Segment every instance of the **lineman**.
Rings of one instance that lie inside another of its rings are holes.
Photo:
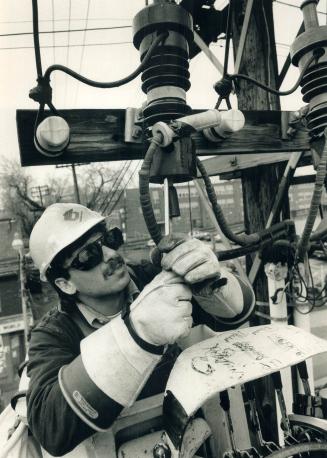
[[[150,263],[128,266],[117,251],[123,240],[118,229],[108,230],[103,217],[81,205],[68,203],[58,203],[48,207],[33,228],[30,239],[30,253],[40,272],[41,279],[50,282],[59,294],[60,302],[58,309],[48,312],[31,334],[28,369],[30,383],[27,395],[29,426],[34,436],[51,455],[61,456],[73,450],[80,456],[88,456],[85,450],[93,450],[90,456],[99,456],[95,450],[100,442],[94,439],[107,436],[108,430],[123,408],[131,406],[135,400],[162,392],[174,361],[170,345],[189,334],[193,322],[209,324],[215,331],[235,327],[247,319],[253,307],[254,295],[250,287],[220,267],[216,257],[208,246],[195,239],[187,239],[164,256],[162,263],[163,271],[159,272]],[[227,277],[228,283],[210,298],[193,297],[188,285],[220,274]]]

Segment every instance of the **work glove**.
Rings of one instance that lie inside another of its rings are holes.
[[[192,285],[202,283],[210,279],[220,279],[220,267],[218,259],[210,247],[197,239],[182,235],[178,235],[164,236],[159,244],[151,253],[151,261],[157,265],[160,261],[163,269],[168,271],[172,271],[184,278],[185,282]],[[161,252],[164,255],[160,256]]]
[[[160,345],[172,344],[182,337],[186,337],[189,333],[192,326],[192,307],[191,303],[192,293],[181,277],[172,272],[163,271],[159,274],[145,287],[137,298],[130,306],[130,320],[133,327],[139,337],[151,344],[159,346]]]

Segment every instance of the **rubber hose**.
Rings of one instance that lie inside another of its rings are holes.
[[[150,177],[149,179],[150,172],[150,168],[152,163],[153,157],[157,149],[159,142],[161,138],[161,134],[160,134],[153,137],[149,147],[144,158],[142,166],[139,172],[139,184],[140,202],[144,219],[149,232],[154,242],[157,244],[161,241],[162,235],[154,214],[150,194],[149,187]]]
[[[304,257],[308,250],[310,238],[317,214],[318,212],[325,179],[326,175],[327,159],[327,127],[324,131],[325,139],[325,143],[324,147],[319,164],[317,168],[315,184],[310,206],[309,212],[302,235],[297,248],[296,259],[303,262]]]
[[[327,452],[327,442],[320,443],[316,443],[310,442],[308,443],[298,444],[293,446],[287,447],[281,450],[274,452],[266,457],[267,458],[286,458],[291,457],[298,454],[312,451],[313,452],[318,451],[322,451]]]
[[[239,235],[234,234],[229,227],[227,220],[226,220],[221,207],[218,203],[216,194],[213,186],[204,166],[202,162],[197,158],[197,166],[201,174],[204,181],[208,197],[211,204],[216,220],[225,236],[230,240],[237,244],[242,246],[249,245],[254,245],[260,242],[260,235],[256,233],[248,235],[247,234]]]

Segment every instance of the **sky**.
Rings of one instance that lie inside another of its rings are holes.
[[[92,28],[109,28],[105,30],[80,32],[41,34],[40,39],[43,70],[53,63],[59,63],[67,66],[89,78],[100,81],[113,81],[129,74],[139,65],[139,53],[132,44],[132,20],[135,14],[146,5],[144,0],[39,0],[39,30],[45,31]],[[16,109],[37,109],[37,104],[28,97],[29,90],[36,85],[36,75],[32,31],[32,8],[30,0],[1,0],[0,5],[0,172],[4,162],[8,158],[19,160],[19,154],[16,130],[15,115]],[[53,88],[53,102],[57,109],[84,108],[115,108],[140,107],[147,97],[141,91],[139,78],[124,86],[114,89],[96,89],[82,84],[60,72],[54,72],[51,84]],[[187,102],[194,108],[212,108],[216,101],[216,94],[213,89],[213,84],[221,77],[212,64],[202,52],[190,62],[191,88],[187,94]],[[276,1],[274,3],[275,32],[278,58],[281,67],[287,55],[289,46],[293,41],[302,20],[302,14],[299,8],[302,1],[292,0]],[[66,169],[57,169],[43,166],[26,168],[41,186],[45,183],[49,175],[68,173]],[[282,109],[296,110],[304,105],[299,89],[292,95],[281,99]],[[286,89],[293,85],[298,76],[298,69],[292,67],[281,89]],[[326,24],[327,0],[320,0],[318,7],[320,24]],[[223,62],[224,49],[222,41],[210,46],[212,50],[221,62]],[[120,163],[111,163],[112,167],[118,169],[123,165]],[[219,1],[215,2],[218,9],[225,1]]]

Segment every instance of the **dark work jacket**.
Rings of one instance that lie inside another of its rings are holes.
[[[58,372],[62,366],[70,364],[80,353],[80,342],[85,335],[70,313],[54,309],[47,313],[33,330],[31,336],[29,350],[29,359],[27,371],[30,378],[29,389],[27,395],[28,421],[31,432],[43,447],[51,454],[55,456],[60,456],[72,450],[85,439],[96,432],[77,416],[67,403],[60,389],[58,379]],[[171,369],[179,351],[176,346],[172,346],[165,354],[153,372],[141,393],[139,399],[163,392]],[[193,316],[194,324],[206,324],[214,330],[219,331],[234,328],[233,319],[228,321],[223,325],[216,319],[202,310],[197,303],[193,303]],[[140,290],[158,273],[148,262],[131,267],[136,275],[132,277]],[[112,423],[116,419],[123,407],[113,400],[109,400],[109,404],[112,415]],[[240,315],[237,319],[239,327]],[[74,313],[79,313],[77,307]]]

